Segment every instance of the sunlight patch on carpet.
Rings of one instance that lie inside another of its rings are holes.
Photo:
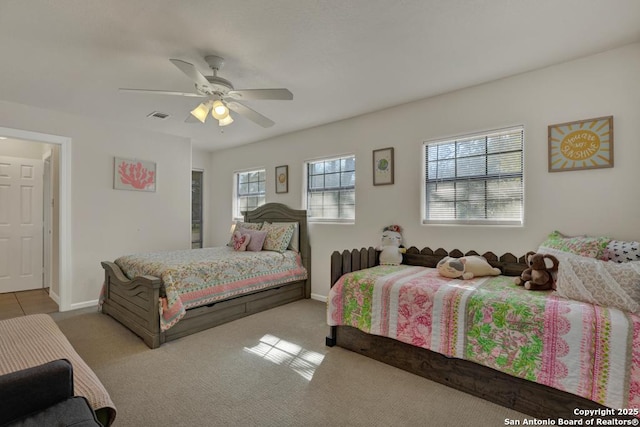
[[[244,350],[248,352],[259,356],[267,360],[279,365],[287,366],[301,376],[309,381],[311,380],[315,371],[323,361],[324,355],[313,351],[307,350],[297,344],[290,342],[269,334],[267,334],[260,339],[259,343],[252,347],[245,347]]]

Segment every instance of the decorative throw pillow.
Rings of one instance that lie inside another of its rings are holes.
[[[603,259],[614,262],[620,263],[634,261],[640,261],[640,242],[637,242],[612,240],[606,246]]]
[[[545,252],[546,248],[555,249],[577,255],[593,258],[602,259],[603,257],[605,248],[611,239],[606,237],[576,236],[574,237],[566,236],[557,231],[553,231],[540,246],[537,252]]]
[[[294,226],[294,230],[291,239],[287,248],[288,250],[292,250],[296,252],[299,252],[299,223],[297,222],[274,222],[273,225],[288,225],[293,224]]]
[[[237,221],[232,224],[231,229],[231,233],[232,235],[229,242],[228,242],[227,246],[233,246],[233,233],[237,230],[244,229],[259,230],[262,228],[263,224],[262,222],[254,223],[248,223],[240,221]]]
[[[250,242],[251,238],[251,234],[243,234],[239,231],[234,231],[232,238],[233,242],[233,246],[232,246],[235,251],[246,251],[247,247]]]
[[[256,230],[248,229],[241,228],[240,230],[241,234],[246,234],[252,236],[247,247],[247,250],[257,252],[262,250],[267,235],[267,231]]]
[[[635,261],[623,263],[616,263],[564,253],[560,257],[556,291],[558,295],[571,299],[607,307],[612,307],[632,313],[640,313],[640,261]]]
[[[285,252],[292,238],[295,226],[295,223],[272,224],[265,221],[262,230],[267,231],[267,236],[264,243],[263,249],[281,252]]]

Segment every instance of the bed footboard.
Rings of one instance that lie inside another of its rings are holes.
[[[153,276],[139,276],[132,280],[128,279],[117,265],[112,262],[105,261],[100,263],[105,271],[104,296],[103,294],[102,312],[111,316],[142,338],[145,343],[151,348],[158,348],[164,340],[160,330],[159,307],[160,291],[162,286],[161,279]]]
[[[342,252],[334,251],[331,257],[331,288],[336,283],[341,276],[347,273],[373,267],[379,264],[379,252],[372,247],[367,248],[355,249],[351,251],[345,250]],[[337,326],[331,326],[325,342],[327,346],[332,347],[336,345],[337,330]]]

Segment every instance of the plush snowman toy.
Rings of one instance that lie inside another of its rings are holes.
[[[381,251],[380,256],[380,265],[398,265],[402,263],[402,254],[406,252],[406,249],[401,248],[402,242],[401,228],[397,225],[391,225],[383,229],[381,241],[381,245],[375,249]]]

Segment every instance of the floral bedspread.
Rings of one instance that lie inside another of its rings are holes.
[[[187,309],[289,282],[307,279],[306,269],[302,265],[300,255],[292,250],[281,253],[272,251],[250,252],[237,252],[229,247],[215,247],[209,248],[127,255],[114,260],[129,279],[142,275],[152,275],[162,279],[166,295],[161,302],[160,307],[161,330],[165,331],[175,324],[184,316]]]
[[[327,318],[329,325],[349,325],[368,333],[384,336],[441,353],[447,356],[469,360],[515,376],[553,387],[597,402],[612,408],[640,408],[640,317],[617,310],[561,298],[548,291],[528,291],[514,284],[511,277],[499,276],[460,280],[441,277],[434,268],[402,266],[379,266],[346,274],[333,286],[329,294]]]

